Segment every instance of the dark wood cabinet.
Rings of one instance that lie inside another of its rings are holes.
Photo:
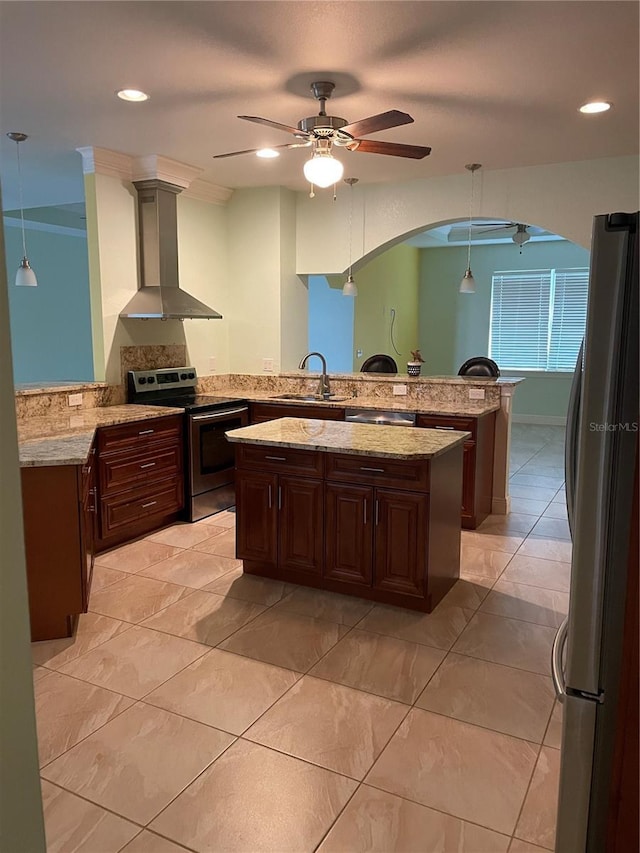
[[[346,484],[327,483],[325,492],[326,498],[325,559],[324,578],[371,587],[372,577],[373,526],[372,521],[373,499],[374,489],[369,486]]]
[[[77,615],[87,610],[93,569],[95,524],[95,455],[92,448],[87,462],[84,466],[72,465],[25,467],[21,469],[25,547],[32,642],[67,637],[72,635]]]
[[[446,430],[460,430],[470,432],[470,438],[464,443],[463,470],[463,482],[461,512],[461,523],[464,528],[475,529],[491,512],[493,481],[494,442],[495,424],[495,412],[478,417],[429,415],[417,414],[416,427]]]
[[[426,571],[429,533],[428,526],[428,495],[376,488],[374,510],[375,532],[374,567],[374,586],[378,589],[423,598],[426,593]]]
[[[460,513],[463,449],[460,445],[430,460],[409,461],[386,458],[239,444],[237,455],[237,556],[244,561],[244,571],[430,612],[451,588],[459,574],[460,548]]]
[[[278,573],[279,577],[298,582],[300,577],[321,576],[323,560],[323,482],[317,479],[238,468],[236,472],[236,499],[237,505],[236,556],[254,566],[258,573]],[[237,461],[242,464],[242,453],[238,453]]]
[[[178,518],[184,504],[183,419],[179,414],[101,428],[97,432],[97,480],[95,496],[97,513],[96,550],[104,550],[170,523]]]
[[[302,405],[281,403],[254,402],[250,404],[250,422],[253,424],[286,417],[304,418],[326,420],[345,420],[345,408],[336,408],[321,404],[313,405]]]

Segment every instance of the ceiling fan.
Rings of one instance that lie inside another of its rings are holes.
[[[360,137],[413,122],[413,118],[408,114],[394,109],[349,124],[345,118],[326,115],[326,101],[330,98],[335,86],[334,82],[320,81],[311,84],[312,93],[321,106],[318,115],[301,119],[295,127],[256,116],[238,116],[238,118],[271,127],[292,134],[297,141],[276,146],[271,150],[279,149],[312,148],[312,158],[304,166],[305,176],[310,183],[322,187],[328,187],[341,179],[344,167],[331,153],[334,145],[348,150],[416,159],[422,159],[430,153],[430,147],[364,139]],[[248,149],[213,156],[217,159],[258,152],[264,149]]]
[[[473,230],[477,233],[485,234],[503,231],[507,231],[515,228],[516,230],[512,237],[513,242],[517,244],[521,250],[522,245],[530,240],[532,235],[527,231],[528,225],[514,222],[508,223],[500,222],[502,223],[484,223],[481,225],[476,225]]]

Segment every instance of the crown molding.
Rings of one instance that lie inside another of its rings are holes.
[[[215,204],[223,205],[229,200],[233,193],[233,189],[214,184],[203,179],[195,179],[188,189],[183,192],[183,196]]]
[[[103,174],[128,180],[132,179],[133,158],[123,153],[93,146],[75,148],[82,155],[83,169],[83,174]]]
[[[132,177],[133,181],[152,179],[157,179],[187,189],[196,178],[203,172],[202,168],[196,167],[156,154],[151,154],[134,159]]]

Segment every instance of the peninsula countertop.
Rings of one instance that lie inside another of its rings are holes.
[[[141,420],[184,413],[184,409],[178,408],[143,405],[126,404],[121,405],[83,409],[66,413],[58,413],[18,420],[19,459],[21,467],[68,465],[79,465],[86,461],[97,428]]]
[[[396,426],[388,426],[288,417],[231,430],[226,433],[227,438],[232,442],[301,449],[306,450],[413,460],[431,459],[463,443],[471,433],[454,430],[444,431]]]

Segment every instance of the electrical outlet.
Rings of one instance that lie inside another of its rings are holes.
[[[83,393],[77,393],[68,395],[68,406],[72,407],[81,406],[83,402]]]
[[[362,358],[363,354],[363,350],[361,349],[357,349],[357,354],[356,352],[357,358]]]
[[[274,368],[274,362],[273,358],[263,358],[263,372],[273,372]]]
[[[407,388],[406,384],[393,384],[393,396],[405,396],[407,393]]]
[[[211,356],[210,358],[209,356],[209,372],[211,373],[215,373],[216,371],[216,358],[215,356]]]
[[[468,395],[470,400],[485,400],[485,390],[478,388],[469,388],[468,391]]]

